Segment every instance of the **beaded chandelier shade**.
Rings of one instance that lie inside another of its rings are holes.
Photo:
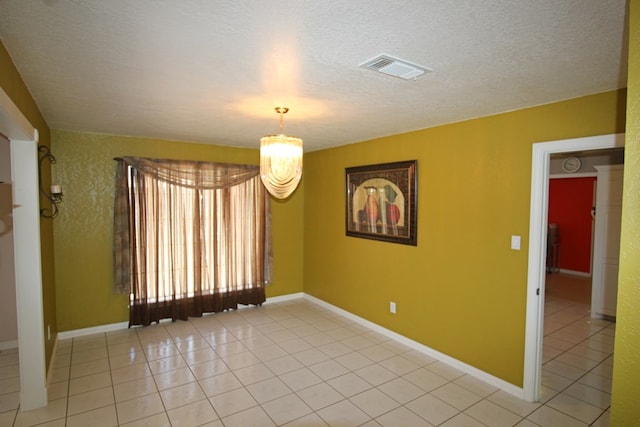
[[[288,136],[283,133],[283,115],[288,112],[288,107],[276,107],[275,110],[280,116],[280,134],[276,135],[270,135],[262,137],[260,141],[260,171],[262,181],[270,194],[279,199],[284,199],[291,195],[298,185],[302,175],[303,157],[303,142],[300,138]]]

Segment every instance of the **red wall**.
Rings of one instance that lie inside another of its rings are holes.
[[[581,272],[590,273],[592,226],[591,210],[593,206],[593,197],[595,177],[586,178],[569,178],[549,179],[549,197],[548,222],[558,224],[560,239],[560,246],[559,267],[563,269]]]

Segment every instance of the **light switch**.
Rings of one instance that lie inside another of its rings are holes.
[[[520,250],[521,248],[521,236],[516,235],[512,235],[511,238],[511,249],[514,250]]]

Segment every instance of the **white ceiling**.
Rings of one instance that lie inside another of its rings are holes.
[[[626,0],[286,0],[27,0],[0,0],[0,37],[51,128],[159,138],[258,148],[261,135],[278,133],[278,117],[272,108],[280,104],[291,108],[284,121],[284,132],[304,139],[306,152],[625,87],[627,62]],[[428,67],[434,71],[408,81],[361,69],[358,65],[382,52]]]

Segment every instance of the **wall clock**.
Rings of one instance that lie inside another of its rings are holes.
[[[580,169],[581,165],[581,160],[577,157],[573,156],[567,158],[563,160],[562,164],[562,168],[565,172],[570,173],[574,173],[578,171]]]

